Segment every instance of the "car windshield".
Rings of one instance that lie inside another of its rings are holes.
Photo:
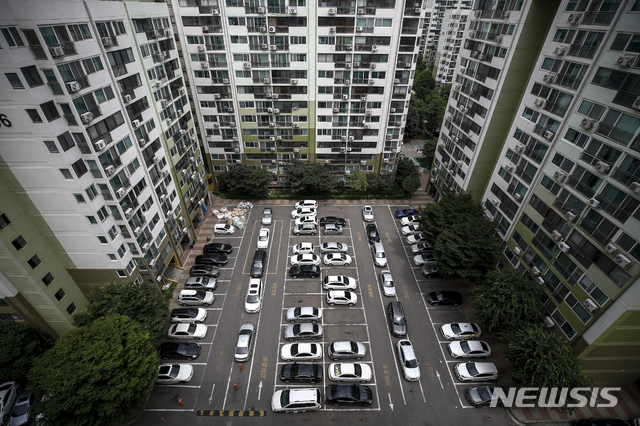
[[[238,346],[236,350],[236,354],[247,354],[248,352],[248,347],[242,347]]]
[[[300,352],[298,352],[299,349],[298,344],[293,344],[291,347],[291,355],[296,355]]]
[[[405,366],[408,368],[416,368],[417,366],[417,360],[415,359],[407,359],[405,362]]]
[[[259,240],[262,241],[266,241],[268,238],[269,237],[265,234],[263,234],[259,236]]]
[[[451,329],[453,333],[454,334],[456,335],[461,333],[462,330],[461,329],[457,323],[453,323],[452,325],[451,323]]]
[[[357,376],[361,376],[362,374],[362,369],[360,365],[359,364],[355,364],[354,367],[354,371]]]
[[[444,296],[442,292],[440,291],[436,291],[438,292],[435,292],[436,299],[441,300],[445,299],[444,298]]]
[[[394,324],[401,325],[405,325],[406,323],[405,319],[403,318],[394,318]]]
[[[379,258],[384,258],[386,257],[384,252],[376,252],[376,257]]]
[[[178,375],[180,368],[178,365],[172,365],[171,369],[168,375],[173,378],[176,378]]]
[[[190,324],[188,328],[189,335],[190,334],[196,333],[195,332],[197,327],[196,324]]]
[[[296,334],[300,333],[301,325],[299,324],[297,324],[293,326],[293,333]]]
[[[470,351],[470,347],[468,341],[462,341],[460,344],[461,349],[465,352],[465,353]]]
[[[290,398],[290,391],[288,390],[283,390],[281,394],[280,402],[282,407],[285,407],[289,405],[290,401],[289,396]]]
[[[471,376],[475,376],[479,374],[479,372],[476,367],[476,364],[474,363],[467,363],[466,366],[468,372]]]
[[[482,401],[487,401],[491,399],[491,394],[488,387],[480,387],[476,389]]]
[[[357,343],[353,342],[350,342],[351,347],[351,351],[354,353],[357,353],[358,351],[358,347]],[[347,294],[351,295],[347,292]]]
[[[249,295],[247,298],[247,302],[250,303],[257,303],[259,299],[257,295]]]

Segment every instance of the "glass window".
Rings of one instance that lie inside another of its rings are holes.
[[[23,89],[25,88],[20,79],[17,73],[5,73],[5,75],[14,89]]]
[[[38,112],[36,109],[26,109],[27,114],[28,114],[31,119],[33,123],[42,123],[43,121]]]
[[[28,85],[33,88],[44,84],[44,83],[36,67],[34,66],[27,66],[29,67],[24,67],[20,69]]]
[[[66,292],[62,289],[59,289],[58,292],[55,293],[55,298],[59,301],[60,301],[66,296]]]

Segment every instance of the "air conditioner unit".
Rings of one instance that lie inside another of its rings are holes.
[[[274,136],[270,136],[272,137],[269,137],[269,139],[271,142],[275,142],[275,140],[276,140]]]
[[[168,105],[168,101],[164,99],[162,99],[161,102],[161,106],[162,108],[166,108]]]
[[[597,171],[601,173],[607,173],[610,169],[610,165],[605,162],[601,161],[598,161],[595,166],[594,166]]]
[[[125,195],[126,191],[124,188],[119,188],[116,192],[116,194],[118,198],[122,198]]]
[[[633,63],[633,62],[636,58],[632,56],[621,56],[617,59],[616,64],[622,67],[630,67]]]
[[[539,276],[541,273],[541,272],[538,268],[534,266],[531,270],[532,272],[535,276]]]
[[[369,85],[373,85],[375,82],[375,80],[373,79],[369,79],[368,82]]]
[[[207,26],[203,26],[202,28],[202,32],[204,33],[208,33],[209,31],[209,27]]]
[[[297,127],[295,128],[299,127],[299,122],[294,122],[292,123],[293,127]]]
[[[276,29],[277,30],[275,26],[269,26],[268,29],[269,33],[276,33]]]
[[[516,255],[520,256],[522,254],[522,250],[518,247],[516,247],[518,246],[514,247],[513,251]]]
[[[156,53],[155,58],[156,56],[156,60],[161,61],[165,60],[166,56],[164,53],[160,52],[161,53]]]
[[[105,168],[105,172],[107,176],[112,176],[116,169],[115,166],[111,165],[110,165]]]
[[[96,151],[100,151],[106,148],[106,144],[105,140],[99,140],[95,142],[94,143],[94,147]]]
[[[280,109],[278,108],[274,108],[273,110],[274,114],[278,114],[280,113]]]
[[[421,13],[421,9],[419,8],[415,8],[414,11],[416,13]]]
[[[272,96],[273,99],[277,99],[279,98],[279,94],[275,94],[275,92]]]
[[[81,118],[84,124],[87,124],[93,121],[94,117],[93,113],[89,112],[87,112],[82,114],[81,113]]]
[[[276,148],[275,147],[271,147],[270,150],[271,152],[275,152],[276,150]]]
[[[265,8],[263,7],[258,7],[257,9],[258,13],[264,14],[265,12]]]
[[[336,9],[334,8],[329,8],[328,10],[328,14],[331,15],[337,14],[336,13]]]
[[[637,194],[640,194],[640,182],[634,182],[630,184],[629,188],[634,192]]]
[[[388,164],[389,163],[389,159],[383,159],[383,163]]]
[[[215,128],[219,128],[219,123],[213,123],[213,127]]]
[[[271,83],[271,79],[269,78],[263,78],[263,83],[265,84],[269,84]]]
[[[298,148],[294,148],[294,153],[299,153],[300,150]]]
[[[370,66],[371,69],[376,69],[376,65],[377,66],[375,63],[371,63]]]
[[[358,10],[357,8],[357,13],[360,14],[364,14],[365,10],[363,8],[359,8]]]
[[[509,172],[513,172],[515,169],[515,165],[513,163],[509,163],[504,166],[504,168]]]
[[[266,92],[265,94],[266,98],[272,98],[273,96],[272,92]]]
[[[204,45],[198,45],[197,48],[198,51],[205,51],[205,49],[206,49]]]
[[[567,244],[563,242],[561,242],[557,244],[559,248],[563,253],[567,253],[570,249],[570,246]]]
[[[568,18],[567,22],[571,24],[576,25],[581,21],[582,15],[583,14],[570,14]]]
[[[273,113],[274,109],[273,111],[273,108],[269,108],[267,109],[268,113]]]
[[[345,68],[351,68],[352,66],[352,64],[350,63],[345,63]],[[360,63],[358,62],[354,62],[353,65],[355,67],[359,67],[360,65]]]
[[[351,175],[352,173],[353,172],[348,170],[346,171],[345,172],[346,175]]]
[[[599,306],[591,299],[585,299],[583,303],[586,309],[591,313],[592,313],[596,312],[599,308]]]
[[[494,216],[490,213],[487,211],[486,210],[484,214],[487,220],[492,221],[494,220]]]
[[[554,49],[554,54],[559,55],[564,55],[568,49],[568,47],[566,46],[559,46]]]
[[[185,236],[188,232],[188,229],[189,228],[185,227],[182,229],[182,232]]]
[[[136,227],[133,232],[136,237],[137,237],[141,234],[142,228],[140,227]]]
[[[277,46],[275,45],[270,45],[269,48],[272,52],[273,51],[277,50]]]
[[[545,131],[544,134],[544,138],[548,140],[552,140],[555,134],[556,133],[549,131]]]
[[[298,79],[291,79],[290,82],[292,84],[298,84]]]
[[[219,93],[214,93],[213,95],[214,99],[221,99],[221,94]]]
[[[148,142],[143,138],[142,138],[138,140],[140,148],[141,147],[145,147],[143,146]]]
[[[614,259],[615,262],[624,269],[626,269],[630,267],[633,263],[633,261],[623,254],[618,254]]]
[[[514,148],[515,151],[519,153],[522,153],[524,150],[525,146],[522,144],[517,144]]]
[[[330,33],[335,33],[336,31],[336,27],[330,27],[329,30]]]
[[[242,163],[242,160],[235,160],[235,163],[240,164]]]
[[[71,93],[73,93],[78,91],[82,88],[81,87],[79,83],[75,81],[71,81],[66,83],[67,90]]]
[[[576,218],[576,214],[570,211],[569,211],[565,213],[565,216],[569,222],[571,222]]]
[[[209,63],[207,62],[201,62],[201,68],[207,68],[209,67]]]
[[[348,85],[349,83],[350,85],[350,79],[345,79],[344,82],[344,84]]]
[[[556,171],[553,176],[553,179],[559,183],[564,183],[567,178],[567,174],[564,173],[560,171]]]
[[[543,77],[543,81],[549,83],[549,84],[554,83],[556,76],[557,75],[553,74],[549,73],[550,74],[545,74]]]
[[[269,122],[269,126],[271,127],[275,127],[275,122]]]
[[[348,136],[348,141],[353,141],[355,140],[354,136]]]
[[[618,247],[615,245],[611,243],[608,243],[605,248],[605,249],[608,253],[613,254],[617,252],[618,251]]]
[[[540,98],[536,98],[534,101],[534,105],[539,106],[543,106],[545,103],[545,99]]]
[[[590,198],[588,202],[588,205],[593,208],[597,208],[600,204],[600,203],[597,199],[593,198]]]
[[[50,50],[52,57],[61,57],[65,55],[64,49],[62,47],[58,46],[56,47],[51,47]]]
[[[366,125],[365,123],[363,127],[366,129],[369,129],[370,128],[370,124],[366,123]]]
[[[552,238],[557,241],[561,240],[563,237],[563,236],[559,231],[555,230],[554,229],[551,233]]]
[[[244,62],[243,64],[243,68],[247,69],[251,68],[251,63],[249,62]]]
[[[356,32],[363,32],[363,27],[361,26],[357,26],[356,28]]]
[[[514,199],[519,202],[522,201],[523,198],[521,194],[517,193],[514,194]]]
[[[550,328],[554,326],[555,324],[552,318],[548,316],[544,318],[544,325],[546,328]]]
[[[361,95],[360,99],[364,101],[365,100],[367,100],[367,95]]]
[[[292,14],[297,14],[297,8],[293,7],[290,7],[289,9],[289,13]]]
[[[502,42],[503,38],[502,34],[495,37],[495,39],[496,43],[500,44]]]
[[[267,32],[267,27],[259,27],[259,32]]]

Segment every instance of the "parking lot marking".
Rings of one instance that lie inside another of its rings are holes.
[[[162,387],[164,388],[171,387],[184,388],[188,388],[199,389],[202,387],[198,385],[198,386],[174,384],[163,384]]]
[[[259,411],[237,410],[229,410],[231,411],[223,410],[196,410],[196,416],[206,416],[235,417],[233,416],[242,417],[263,417],[267,415],[267,411]]]
[[[279,222],[281,223],[280,230],[279,240],[278,245],[276,259],[276,271],[274,272],[267,272],[266,275],[271,274],[277,274],[279,269],[280,251],[281,251],[283,234],[284,228],[284,221],[282,220],[278,220],[274,221],[274,230],[276,229],[275,223]],[[269,257],[271,257],[271,251],[273,248],[273,234],[271,237],[271,243]]]

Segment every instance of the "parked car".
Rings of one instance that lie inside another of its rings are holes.
[[[375,224],[368,224],[366,227],[366,231],[369,244],[372,244],[380,242],[380,238],[379,233]]]
[[[185,285],[185,289],[196,290],[205,290],[212,291],[217,288],[217,278],[199,277],[191,277],[186,280]]]
[[[326,388],[326,402],[333,405],[354,405],[369,406],[372,402],[372,391],[368,386],[362,385],[328,385]]]
[[[204,324],[184,323],[178,323],[170,326],[167,336],[170,339],[178,340],[179,339],[189,339],[200,340],[206,336],[207,328]]]
[[[268,207],[263,209],[263,211],[261,221],[262,225],[267,226],[271,224],[273,216],[273,209]]]
[[[317,233],[317,227],[315,224],[311,223],[304,223],[306,224],[295,225],[292,229],[292,233],[295,235],[316,235]]]
[[[220,272],[219,267],[212,265],[197,264],[191,267],[189,272],[191,277],[197,277],[202,276],[211,278],[215,278],[219,276]]]
[[[319,266],[315,265],[293,265],[289,270],[289,275],[293,278],[303,277],[306,278],[318,278],[320,275],[320,270]]]
[[[267,257],[267,251],[260,249],[255,251],[251,267],[250,274],[251,278],[258,278],[263,276],[266,267]]]
[[[329,253],[324,256],[323,261],[325,265],[332,266],[349,266],[352,262],[352,258],[348,254],[342,253]]]
[[[454,341],[448,344],[447,348],[450,354],[454,358],[483,358],[491,355],[491,348],[486,342],[474,340],[463,340],[461,341]]]
[[[430,262],[434,262],[436,260],[435,259],[432,254],[421,254],[414,256],[413,261],[413,263],[417,266],[421,266],[426,264]]]
[[[307,322],[316,323],[322,321],[323,309],[316,307],[297,307],[293,308],[289,308],[286,312],[285,317],[287,321],[291,323],[298,322]]]
[[[477,324],[473,323],[461,323],[455,322],[451,323],[445,324],[440,327],[440,332],[443,337],[447,340],[459,340],[476,339],[481,336],[481,329]]]
[[[348,291],[340,290],[329,290],[327,294],[327,302],[331,307],[337,304],[341,305],[345,305],[352,306],[356,304],[358,299],[356,293]]]
[[[477,408],[485,407],[490,405],[494,393],[497,389],[501,389],[504,394],[505,395],[509,394],[506,389],[502,387],[486,386],[480,386],[467,389],[466,394],[467,399],[470,404]],[[501,399],[498,399],[496,406],[500,407],[504,407],[504,404]]]
[[[320,256],[313,254],[298,254],[300,255],[295,255],[290,258],[291,265],[320,265]]]
[[[210,306],[214,303],[215,297],[213,293],[209,291],[197,290],[182,290],[179,295],[178,299],[178,303],[183,307],[195,305]]]
[[[208,253],[196,256],[195,261],[196,264],[206,264],[219,266],[221,265],[225,265],[228,263],[228,259],[226,255],[222,253]]]
[[[416,215],[420,215],[420,213],[418,210],[410,209],[404,209],[402,210],[397,210],[394,214],[397,219],[400,219],[409,216]]]
[[[36,400],[35,394],[29,390],[21,391],[17,396],[11,415],[9,426],[22,426],[26,425],[30,423],[29,418],[29,413]]]
[[[287,363],[281,366],[279,375],[280,379],[286,383],[295,382],[310,383],[314,384],[314,383],[322,381],[323,375],[323,369],[321,365],[317,364],[293,363]]]
[[[384,295],[390,297],[394,297],[396,294],[395,284],[392,276],[389,270],[383,270],[380,274],[380,278]]]
[[[402,218],[400,222],[402,226],[404,226],[415,225],[419,223],[418,218],[419,217],[415,216],[411,215],[412,216],[407,216]]]
[[[157,370],[158,374],[157,383],[161,384],[184,383],[188,382],[192,379],[194,372],[193,366],[189,364],[161,364]]]
[[[330,223],[323,226],[323,234],[326,235],[339,235],[343,234],[343,228],[341,225],[333,224]]]
[[[316,200],[303,200],[296,203],[295,206],[296,209],[304,207],[308,207],[316,209],[318,208],[318,204]]]
[[[234,234],[235,232],[235,228],[233,225],[225,224],[216,224],[214,227],[214,234],[223,234],[221,235],[230,234]]]
[[[333,290],[331,289],[340,290],[354,290],[357,286],[357,281],[353,278],[342,275],[329,275],[324,277],[323,282],[323,288],[326,290]]]
[[[186,342],[165,342],[160,345],[158,352],[160,359],[186,359],[193,360],[198,358],[201,352],[201,348],[199,344]]]
[[[298,208],[293,210],[291,213],[291,219],[295,219],[302,216],[314,216],[318,215],[315,208],[305,207],[301,207],[303,208]]]
[[[274,393],[271,401],[272,411],[278,413],[287,413],[310,412],[315,411],[321,407],[321,393],[319,389],[311,388],[297,388],[293,389],[289,389],[279,390]]]
[[[6,382],[0,385],[0,417],[2,424],[6,423],[9,418],[13,405],[20,391],[19,385],[15,382],[11,381],[10,382]]]
[[[312,224],[317,225],[317,217],[314,215],[304,215],[306,216],[301,216],[297,217],[294,221],[294,225],[308,224]]]
[[[329,253],[348,253],[348,245],[344,243],[338,242],[323,242],[320,247],[320,253],[324,254]]]
[[[408,339],[403,339],[397,342],[397,350],[400,364],[402,368],[404,377],[408,381],[418,381],[420,378],[420,371],[417,360],[412,343]]]
[[[303,242],[295,245],[292,250],[294,254],[312,254],[314,251],[314,247],[313,243],[309,242]]]
[[[280,358],[284,361],[307,361],[318,360],[322,358],[322,345],[315,343],[290,343],[282,346]]]
[[[342,226],[346,226],[346,221],[344,218],[340,218],[335,216],[328,216],[320,218],[320,226],[323,226],[327,224],[334,224]]]
[[[410,245],[411,245],[422,242],[426,242],[426,237],[423,233],[419,233],[417,234],[409,235],[406,239],[406,243]]]
[[[235,361],[242,362],[247,361],[251,354],[251,349],[252,347],[255,329],[254,324],[246,323],[241,325],[238,333],[238,337],[234,357]]]
[[[247,293],[245,301],[245,311],[248,313],[256,313],[260,311],[262,301],[263,297],[263,285],[262,281],[258,278],[250,278],[249,284]]]
[[[323,329],[322,325],[318,324],[308,323],[301,323],[299,324],[291,324],[286,326],[284,330],[283,335],[284,339],[289,341],[298,340],[316,340],[323,337]]]
[[[388,304],[387,311],[390,326],[391,334],[396,337],[406,337],[407,333],[407,325],[405,316],[402,304],[398,301],[393,301]]]
[[[426,242],[422,242],[420,243],[414,244],[410,247],[412,254],[416,255],[426,253],[426,254],[433,253],[434,249],[432,245]]]
[[[456,306],[462,304],[463,299],[461,294],[459,292],[451,291],[436,291],[428,293],[426,298],[427,302],[431,305],[451,305]]]
[[[455,366],[454,369],[455,374],[458,380],[465,382],[472,381],[488,381],[497,380],[498,376],[498,372],[496,367],[493,363],[487,362],[469,362],[467,363],[460,363]]]
[[[363,221],[368,222],[372,222],[374,219],[374,213],[372,207],[368,205],[365,205],[362,210],[362,213]]]
[[[264,249],[268,248],[270,235],[270,230],[267,228],[261,228],[259,232],[258,238],[257,241],[257,248],[260,249]]]
[[[330,380],[338,382],[359,382],[363,383],[372,380],[372,370],[369,365],[361,363],[331,363],[328,368],[328,376]]]
[[[328,348],[328,352],[329,358],[335,361],[343,359],[354,359],[359,360],[363,358],[366,354],[366,348],[363,343],[352,341],[337,341],[330,344]]]
[[[415,225],[410,225],[402,227],[401,230],[402,235],[413,235],[421,233],[419,227],[421,226],[417,224],[413,224]]]
[[[187,307],[185,308],[176,308],[171,311],[170,317],[172,322],[177,323],[202,323],[206,320],[207,316],[207,312],[204,308]]]
[[[387,267],[387,260],[385,251],[382,243],[378,242],[371,245],[371,251],[373,258],[374,265],[378,267]]]
[[[432,262],[428,262],[423,265],[421,269],[421,274],[426,278],[431,278],[439,275],[438,271],[439,271],[437,264],[437,262],[433,261]]]
[[[208,243],[210,244],[206,244],[203,248],[203,252],[206,253],[213,253],[218,252],[222,253],[229,254],[233,251],[233,249],[231,245],[226,243]]]

